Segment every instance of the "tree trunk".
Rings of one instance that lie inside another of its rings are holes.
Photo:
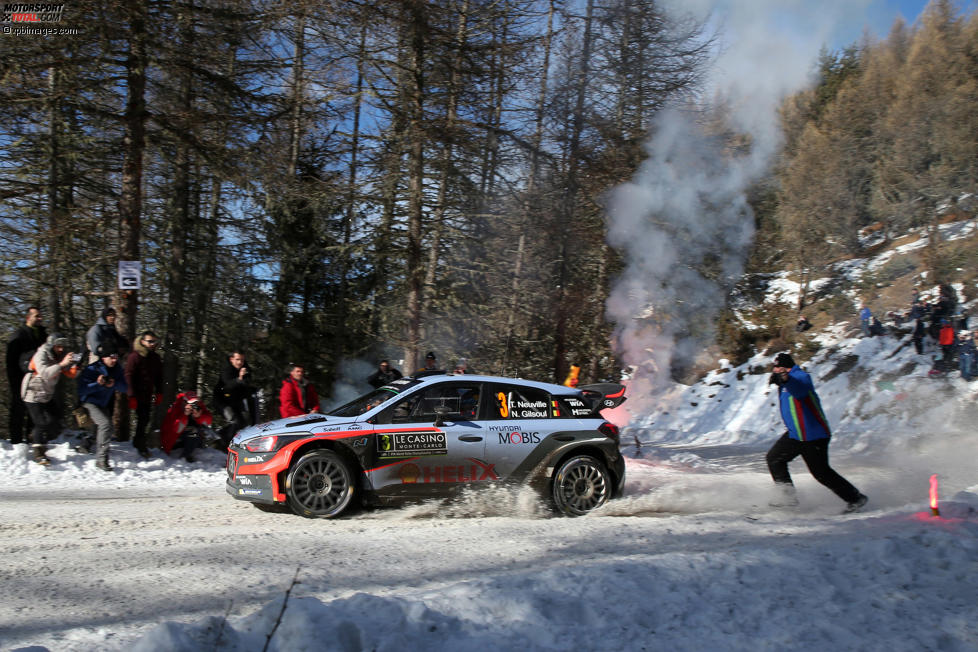
[[[145,0],[135,0],[129,4],[129,51],[125,62],[127,90],[127,95],[124,119],[123,160],[119,204],[121,249],[120,260],[140,261],[142,182],[146,114],[145,95],[147,58],[146,45],[145,17],[146,13]],[[137,290],[117,290],[117,330],[131,341],[135,341],[138,304]]]
[[[420,367],[420,337],[422,325],[421,301],[423,292],[424,270],[422,251],[422,238],[424,194],[424,74],[423,69],[426,50],[426,12],[424,0],[412,0],[404,5],[408,15],[410,69],[408,95],[408,120],[407,131],[408,153],[408,234],[406,257],[406,274],[408,289],[407,302],[407,344],[406,357],[411,369]]]
[[[583,128],[584,102],[588,85],[594,0],[587,1],[584,36],[578,78],[576,82],[576,97],[568,155],[567,187],[562,208],[563,227],[559,241],[557,282],[558,288],[557,303],[555,307],[555,332],[553,370],[556,382],[561,382],[568,370],[567,354],[567,326],[569,318],[567,306],[568,293],[567,288],[570,278],[568,262],[570,240],[569,235],[574,227],[579,189],[578,167],[580,162],[580,141]]]

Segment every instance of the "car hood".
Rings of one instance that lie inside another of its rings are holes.
[[[259,436],[275,434],[294,434],[317,431],[339,425],[356,423],[357,417],[339,417],[315,414],[309,414],[279,419],[247,427],[239,431],[232,439],[232,444],[237,444]]]

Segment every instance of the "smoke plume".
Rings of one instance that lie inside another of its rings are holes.
[[[623,252],[627,266],[607,301],[607,315],[617,324],[615,340],[625,363],[637,367],[630,393],[634,401],[665,386],[674,367],[688,365],[713,337],[712,322],[732,285],[740,278],[753,235],[754,218],[746,196],[747,189],[766,172],[781,142],[776,111],[781,99],[810,82],[818,52],[834,27],[848,14],[848,23],[867,3],[841,0],[819,3],[761,0],[737,2],[679,1],[665,3],[668,11],[680,11],[717,28],[719,39],[716,58],[710,71],[707,96],[723,106],[725,134],[710,120],[711,129],[704,128],[711,113],[708,107],[673,107],[656,116],[646,148],[648,157],[631,181],[618,187],[609,195],[609,242]],[[739,147],[731,147],[730,131],[740,135]]]

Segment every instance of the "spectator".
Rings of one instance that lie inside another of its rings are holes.
[[[766,460],[771,475],[782,494],[771,504],[775,506],[797,505],[797,499],[788,468],[789,461],[801,455],[813,477],[847,503],[846,512],[856,511],[866,504],[868,498],[829,466],[828,453],[831,431],[809,374],[796,365],[789,353],[779,353],[774,360],[770,383],[778,386],[781,415],[787,430],[767,453]]]
[[[255,397],[257,390],[251,383],[251,376],[250,369],[243,354],[239,351],[233,351],[229,356],[219,378],[215,391],[215,404],[220,408],[227,423],[222,433],[222,437],[228,440],[240,430],[255,423],[257,409]]]
[[[385,359],[380,361],[377,371],[367,378],[367,382],[376,389],[386,385],[402,377],[402,373],[397,369],[390,366],[389,361]]]
[[[116,317],[115,308],[109,307],[102,310],[99,318],[86,334],[86,342],[89,353],[88,363],[93,363],[100,359],[97,354],[98,348],[101,344],[108,344],[119,353],[126,353],[129,348],[128,340],[118,332],[115,325]]]
[[[577,387],[579,383],[580,366],[571,364],[570,368],[569,373],[564,382],[563,383],[564,386],[573,387]]]
[[[50,460],[46,457],[47,443],[60,434],[62,415],[60,402],[56,397],[57,386],[62,377],[75,378],[78,374],[78,366],[81,361],[81,354],[68,352],[70,345],[68,339],[53,333],[47,339],[46,343],[39,347],[29,363],[29,371],[22,380],[21,395],[33,422],[31,441],[34,461],[42,465],[50,465]]]
[[[149,424],[152,405],[162,402],[162,360],[156,351],[160,338],[150,329],[141,333],[126,361],[125,370],[129,408],[136,411],[137,419],[136,430],[132,441],[133,445],[142,457],[146,458],[150,456],[145,435]]]
[[[929,313],[929,309],[926,303],[918,299],[912,304],[908,318],[917,320],[922,319]]]
[[[435,354],[433,351],[429,351],[425,357],[425,366],[421,368],[415,373],[432,372],[437,370],[437,362]]]
[[[869,308],[863,303],[859,315],[861,329],[865,337],[870,337],[870,321],[872,314]]]
[[[195,462],[195,451],[211,441],[217,442],[218,436],[211,428],[213,416],[194,391],[179,393],[165,415],[161,429],[161,449],[169,455],[174,448],[182,448],[182,458],[191,463]]]
[[[304,376],[304,369],[302,365],[290,364],[288,371],[288,377],[284,379],[280,392],[280,413],[282,418],[319,412],[319,397],[314,387]]]
[[[10,404],[8,418],[8,434],[11,444],[23,443],[25,434],[31,431],[33,424],[20,392],[23,379],[28,372],[31,359],[39,347],[44,344],[47,338],[47,332],[42,323],[42,315],[37,307],[31,306],[27,311],[24,324],[18,327],[8,341],[5,360],[10,397]]]
[[[881,336],[885,334],[885,329],[879,320],[874,316],[871,321],[871,326],[870,324],[869,331],[871,336]]]
[[[917,354],[923,354],[923,340],[927,333],[927,329],[922,319],[917,317],[912,336],[913,341]]]
[[[95,447],[97,468],[106,471],[112,471],[109,458],[110,447],[113,431],[111,418],[113,402],[117,393],[125,393],[127,389],[124,370],[118,364],[119,355],[114,345],[109,342],[102,342],[96,350],[97,359],[82,370],[77,380],[79,400],[87,411],[97,428]]]
[[[941,347],[943,355],[942,361],[943,365],[943,371],[948,371],[954,354],[955,344],[955,335],[954,330],[949,321],[945,319],[941,324],[938,342]]]
[[[795,328],[796,332],[804,332],[808,330],[812,327],[811,323],[802,315],[797,320]]]
[[[969,331],[962,331],[958,334],[959,340],[959,368],[962,378],[969,381],[978,376],[978,371],[976,371],[976,346],[973,333]]]
[[[458,375],[475,373],[470,371],[468,367],[467,360],[464,358],[460,358],[453,369],[453,373]]]

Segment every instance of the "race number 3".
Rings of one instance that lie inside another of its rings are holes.
[[[508,418],[509,414],[509,408],[505,393],[499,392],[497,395],[497,399],[499,402],[500,414],[502,418]]]

